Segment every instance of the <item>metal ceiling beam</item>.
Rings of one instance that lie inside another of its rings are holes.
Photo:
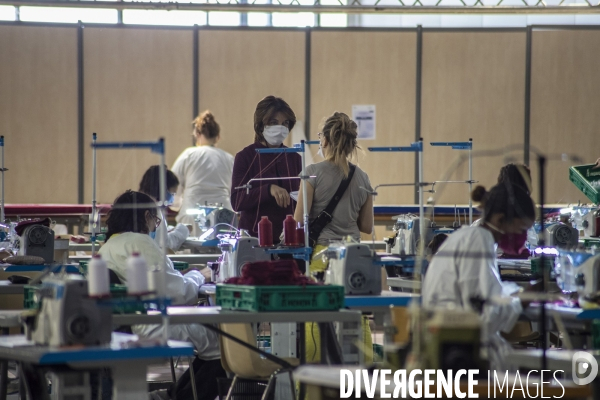
[[[94,1],[45,0],[0,0],[0,5],[55,7],[128,9],[218,11],[259,12],[300,12],[366,14],[368,13],[387,14],[514,14],[518,13],[539,14],[591,14],[600,13],[600,5],[587,2],[576,5],[543,6],[542,1],[538,1],[538,5],[506,6],[499,5],[495,6],[474,5],[456,6],[440,6],[403,5],[399,1],[398,5],[324,5],[316,4],[310,5],[288,4],[244,4],[236,3],[222,4],[214,3],[140,2],[130,2],[98,0]],[[419,5],[419,0],[414,3]],[[354,0],[353,4],[359,1]]]

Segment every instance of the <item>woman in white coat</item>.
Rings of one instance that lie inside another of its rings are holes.
[[[183,274],[174,269],[172,262],[166,258],[150,235],[160,225],[161,220],[157,215],[157,208],[147,206],[155,202],[148,196],[139,192],[127,191],[116,199],[106,221],[108,229],[106,242],[98,252],[123,284],[127,284],[127,258],[134,252],[138,252],[146,261],[149,267],[160,267],[165,269],[166,293],[173,305],[196,305],[198,298],[198,288],[207,280],[201,272],[194,270],[187,271]],[[218,394],[217,378],[226,376],[220,361],[220,353],[217,334],[200,325],[193,324],[189,325],[170,325],[168,335],[170,339],[192,342],[199,355],[194,361],[195,381],[198,389],[199,399],[213,400]],[[143,338],[162,338],[164,327],[158,325],[141,325],[132,327],[133,332]],[[190,377],[188,371],[186,380],[184,377],[178,381],[175,391],[178,399],[191,399]]]
[[[220,127],[211,112],[207,110],[200,114],[193,122],[194,129],[192,134],[195,140],[195,146],[185,149],[174,163],[172,170],[179,179],[180,185],[178,195],[182,197],[180,210],[177,218],[177,222],[194,225],[194,236],[199,234],[193,215],[188,215],[186,211],[196,208],[197,204],[220,204],[227,209],[232,210],[230,199],[230,191],[234,159],[232,155],[216,147],[220,139]]]
[[[177,251],[189,236],[190,230],[184,224],[178,223],[172,231],[168,231],[166,220],[166,214],[165,216],[159,208],[160,215],[159,216],[164,222],[159,225],[154,235],[150,235],[160,247],[162,244],[162,238],[166,235],[165,243],[167,248],[173,251]],[[160,199],[160,169],[159,165],[153,165],[145,172],[139,186],[139,191],[148,195],[157,203]],[[179,181],[174,173],[165,167],[166,173],[165,179],[167,191],[164,195],[168,206],[172,204],[179,185]]]
[[[433,258],[423,281],[422,303],[426,308],[453,307],[474,311],[472,300],[477,299],[485,302],[480,314],[482,323],[482,344],[488,348],[488,354],[491,368],[505,371],[504,356],[510,349],[509,344],[502,339],[500,332],[510,332],[522,311],[521,300],[510,295],[515,294],[515,285],[504,284],[500,278],[496,260],[495,244],[513,237],[521,237],[533,224],[535,217],[534,203],[526,191],[514,185],[508,184],[501,184],[494,187],[488,192],[482,186],[478,186],[472,193],[473,200],[481,202],[485,205],[482,224],[476,227],[463,228],[450,235]]]

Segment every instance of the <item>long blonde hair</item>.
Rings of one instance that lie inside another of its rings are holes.
[[[332,162],[341,169],[346,178],[349,172],[349,168],[348,164],[349,160],[356,156],[358,150],[362,149],[357,145],[357,125],[347,114],[340,112],[334,112],[334,114],[326,119],[323,128],[322,133],[328,141],[329,149],[326,160]]]

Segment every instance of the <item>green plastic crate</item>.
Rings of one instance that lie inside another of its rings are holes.
[[[189,264],[188,262],[178,261],[173,261],[174,268],[179,271],[181,271],[185,270],[189,268]]]
[[[600,169],[593,169],[594,164],[588,164],[590,165],[573,166],[569,168],[569,178],[574,185],[581,191],[595,204],[600,204],[600,191],[590,183],[600,181]]]
[[[35,291],[41,287],[40,285],[24,285],[24,309],[33,309],[38,308],[38,299],[34,298]],[[116,284],[118,285],[110,285],[110,293],[113,298],[122,298],[127,297],[127,289],[126,285]],[[115,308],[114,313],[128,313],[143,312],[147,311],[143,307],[126,305],[127,306],[119,306]]]
[[[600,247],[600,238],[583,238],[581,239],[580,240],[580,244],[584,244],[582,245],[587,249],[589,249],[595,246],[596,247]]]
[[[535,257],[530,260],[531,264],[531,271],[532,275],[539,277],[543,277],[542,270],[541,261],[541,257]],[[544,258],[545,269],[546,275],[546,279],[550,279],[552,270],[554,270],[555,258],[550,256]]]
[[[88,260],[79,260],[79,266],[82,271],[87,275],[89,262],[91,262]]]
[[[216,294],[216,303],[224,309],[252,311],[257,312],[280,311],[315,311],[338,310],[344,306],[344,286],[331,285],[319,286],[315,285],[301,286],[258,286],[218,284]]]
[[[38,285],[25,285],[24,288],[24,303],[23,308],[26,309],[37,309],[38,307],[38,303],[37,299],[34,298],[35,291],[41,286]]]

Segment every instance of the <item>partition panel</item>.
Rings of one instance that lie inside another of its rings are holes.
[[[212,111],[221,129],[221,139],[218,146],[233,155],[254,142],[253,116],[257,103],[266,96],[273,95],[284,98],[293,110],[298,121],[304,121],[304,98],[305,76],[304,54],[305,48],[305,35],[303,31],[289,31],[277,30],[269,31],[247,30],[200,30],[199,51],[199,96],[200,112],[208,108]]]
[[[488,189],[496,183],[499,170],[507,161],[523,161],[524,96],[526,37],[526,32],[505,32],[447,31],[424,33],[423,44],[423,78],[422,133],[425,143],[425,180],[429,182],[442,180],[460,156],[467,155],[466,151],[452,150],[448,147],[431,147],[429,143],[435,141],[467,141],[472,137],[474,144],[474,155],[480,150],[499,150],[512,144],[519,151],[492,156],[473,158],[473,178]],[[437,204],[467,204],[469,199],[468,186],[464,184],[448,184],[443,191],[439,190],[433,195]],[[468,163],[466,159],[450,176],[450,180],[468,180]]]
[[[190,111],[192,107],[192,54],[193,32],[189,29],[90,28],[86,28],[84,34],[85,104],[85,198],[87,202],[91,201],[92,156],[90,146],[92,133],[97,132],[99,142],[116,141],[154,141],[163,136],[166,142],[166,163],[171,166],[180,152],[190,145],[192,132]],[[159,162],[158,155],[145,150],[102,150],[98,152],[97,173],[97,196],[99,202],[112,202],[117,195],[128,189],[137,189],[142,176],[148,167]]]
[[[352,118],[352,105],[376,105],[376,138],[372,140],[358,140],[365,153],[359,154],[359,166],[368,174],[373,187],[380,184],[414,182],[414,153],[372,153],[367,151],[367,147],[384,146],[406,146],[414,141],[415,117],[416,32],[412,31],[383,32],[317,31],[312,34],[311,136],[315,138],[325,119],[336,111],[347,113]],[[414,202],[414,187],[392,187],[380,188],[374,204],[408,204]]]
[[[0,25],[0,134],[5,136],[5,167],[9,169],[5,174],[5,202],[10,203],[77,203],[77,28],[16,26]]]
[[[532,39],[531,146],[550,156],[546,170],[546,203],[553,203],[586,203],[590,201],[570,182],[568,176],[568,167],[582,162],[576,161],[560,161],[562,153],[576,155],[582,159],[583,163],[594,163],[600,156],[600,149],[598,145],[600,120],[600,77],[598,73],[600,69],[600,53],[597,48],[600,38],[600,30],[578,30],[538,31],[534,30]],[[535,180],[534,198],[538,200],[537,170],[536,159],[533,154],[531,159]]]

